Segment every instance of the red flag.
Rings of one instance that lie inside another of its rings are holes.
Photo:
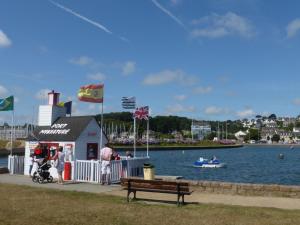
[[[147,106],[143,106],[145,107],[136,108],[136,109],[133,115],[135,119],[136,118],[141,120],[143,119],[148,120],[149,114],[149,107]]]

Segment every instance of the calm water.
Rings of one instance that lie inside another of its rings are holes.
[[[288,146],[280,147],[250,147],[236,148],[231,149],[199,150],[171,151],[156,151],[150,153],[151,161],[155,166],[157,175],[171,175],[182,176],[186,179],[199,180],[208,180],[233,182],[254,183],[300,185],[300,149],[298,146],[291,150]],[[213,155],[216,155],[219,160],[227,164],[227,168],[196,168],[192,167],[193,162],[197,160],[201,156],[205,158],[209,158]],[[285,155],[284,159],[279,159],[278,156],[281,153]]]
[[[158,175],[167,175],[182,176],[186,179],[197,180],[208,180],[233,182],[254,183],[300,185],[300,147],[296,147],[292,150],[288,146],[280,147],[254,147],[249,147],[228,149],[200,150],[168,151],[150,151],[151,163],[155,165],[155,173]],[[227,168],[196,168],[192,167],[193,162],[197,160],[201,156],[205,158],[209,158],[213,155],[216,155],[219,160],[227,164]],[[0,165],[7,165],[7,157],[3,158],[0,158]],[[280,153],[284,154],[284,159],[277,159]],[[144,152],[137,152],[138,156],[147,154]]]

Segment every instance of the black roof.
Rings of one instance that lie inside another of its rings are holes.
[[[29,136],[28,140],[31,141],[76,141],[77,139],[87,126],[90,122],[92,120],[96,118],[93,116],[73,116],[71,117],[61,117],[56,120],[51,126],[40,126],[36,127],[33,133]]]

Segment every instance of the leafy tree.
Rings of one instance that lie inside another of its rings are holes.
[[[279,142],[280,138],[280,135],[276,134],[275,133],[272,137],[272,142]]]
[[[275,120],[277,119],[277,116],[274,114],[272,114],[267,118]]]
[[[258,129],[249,129],[249,133],[246,135],[245,140],[246,141],[251,140],[255,140],[257,141],[261,139],[261,136]]]

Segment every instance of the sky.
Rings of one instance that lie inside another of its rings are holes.
[[[104,112],[122,112],[121,100],[122,96],[136,96],[138,106],[150,106],[152,116],[161,115],[177,115],[202,120],[235,120],[274,113],[278,116],[296,116],[300,114],[300,2],[292,0],[282,1],[242,0],[105,0],[25,0],[2,0],[0,10],[0,99],[14,94],[15,100],[15,117],[16,123],[37,121],[38,106],[47,103],[47,94],[51,89],[61,93],[60,101],[73,101],[73,115],[91,115],[100,113],[101,104],[85,103],[77,100],[77,92],[82,85],[104,83]],[[11,112],[0,112],[0,124],[11,121]]]

